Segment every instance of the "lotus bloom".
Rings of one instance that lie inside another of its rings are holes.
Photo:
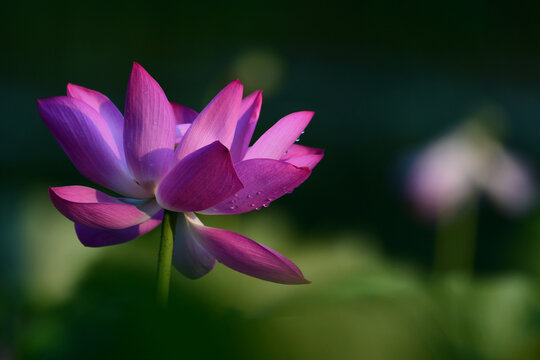
[[[38,107],[40,116],[80,173],[93,182],[121,195],[116,197],[88,187],[72,186],[50,188],[49,193],[54,206],[66,217],[74,222],[78,239],[86,246],[96,247],[118,244],[137,238],[153,229],[162,222],[164,211],[177,216],[174,234],[173,265],[188,278],[198,278],[209,272],[218,261],[235,270],[260,279],[287,284],[309,283],[295,264],[275,251],[235,232],[204,226],[195,214],[228,215],[245,213],[266,206],[303,183],[323,156],[324,151],[294,144],[314,114],[308,111],[296,112],[282,118],[250,147],[250,142],[261,108],[262,94],[259,90],[243,98],[243,85],[238,81],[230,82],[200,113],[181,105],[169,102],[161,87],[139,64],[134,63],[128,85],[124,116],[106,96],[98,92],[71,84],[67,85],[67,95],[39,100]]]
[[[518,214],[528,209],[534,200],[535,192],[532,177],[526,165],[516,157],[507,151],[489,135],[487,131],[478,124],[471,123],[458,129],[427,147],[416,159],[410,170],[407,185],[407,194],[421,214],[430,217],[450,214],[459,209],[461,205],[467,202],[479,192],[483,192],[500,208],[509,214]]]

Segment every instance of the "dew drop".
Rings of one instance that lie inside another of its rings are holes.
[[[248,198],[250,199],[254,197],[253,196],[252,194],[248,194],[247,197]]]
[[[235,198],[239,197],[238,193],[237,193],[233,195],[235,196],[233,197],[237,197]]]
[[[284,155],[287,155],[288,151],[286,151],[282,154]]]
[[[299,142],[300,140],[298,137],[295,141],[295,142]]]
[[[251,206],[249,207],[255,207],[255,204],[253,203],[249,205]]]
[[[232,210],[236,209],[239,207],[235,205],[228,207]]]
[[[263,192],[259,191],[255,194],[257,195],[261,195],[262,193]]]
[[[306,131],[302,131],[301,134],[304,134],[305,132]]]
[[[256,210],[261,210],[262,207],[257,207]]]
[[[270,204],[266,203],[262,205],[265,207],[268,207],[269,205]]]

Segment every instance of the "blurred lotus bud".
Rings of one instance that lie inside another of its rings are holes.
[[[522,213],[532,205],[535,195],[532,177],[527,167],[518,159],[504,150],[485,128],[477,123],[472,122],[466,124],[430,145],[415,158],[407,176],[406,189],[406,194],[420,215],[431,218],[451,215],[481,193],[485,193],[497,206],[507,213],[514,214]]]

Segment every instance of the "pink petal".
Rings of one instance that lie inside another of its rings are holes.
[[[281,160],[289,160],[292,158],[303,156],[312,155],[319,155],[324,154],[324,150],[323,149],[313,148],[301,145],[295,144],[294,144],[289,147],[285,153],[281,158]]]
[[[158,212],[160,208],[155,201],[120,199],[112,197],[106,194],[91,188],[82,186],[67,186],[61,187],[49,188],[49,195],[54,205],[64,216],[73,221],[91,227],[105,229],[122,229],[136,225],[146,221]],[[135,203],[139,205],[130,204],[129,202]]]
[[[146,189],[153,190],[164,174],[168,171],[174,155],[175,139],[175,120],[172,108],[163,91],[157,82],[138,64],[134,63],[129,82],[125,110],[124,143],[127,163],[131,171],[140,184]]]
[[[188,221],[188,225],[198,242],[211,254],[219,261],[228,267],[232,269],[253,277],[273,282],[285,284],[305,284],[310,283],[303,275],[296,265],[286,258],[275,251],[248,238],[235,232],[214,228],[204,226],[193,213],[185,214]]]
[[[247,150],[253,134],[256,124],[258,120],[262,103],[262,91],[258,91],[251,94],[244,99],[243,98],[240,113],[240,117],[237,124],[233,141],[231,148],[231,154],[234,163],[242,160]]]
[[[117,229],[113,230],[109,229],[99,229],[75,223],[75,230],[80,241],[84,246],[91,247],[99,247],[119,244],[133,240],[151,231],[161,223],[163,215],[163,211],[159,211],[150,219],[142,223],[123,229]]]
[[[321,161],[324,156],[324,150],[320,149],[293,144],[287,151],[281,160],[292,164],[298,167],[306,167],[311,170]]]
[[[190,154],[181,160],[162,180],[156,192],[156,199],[161,206],[167,209],[178,212],[197,211],[205,209],[214,205],[227,198],[242,188],[242,184],[236,174],[228,149],[217,141]]]
[[[134,197],[145,197],[149,194],[138,186],[123,163],[121,154],[110,127],[101,115],[88,104],[76,98],[62,96],[38,100],[38,110],[41,117],[62,148],[82,175],[96,183],[124,195]]]
[[[175,141],[178,145],[183,138],[188,129],[192,126],[191,125],[190,123],[185,123],[183,124],[179,124],[175,126],[176,135],[175,133],[176,139]]]
[[[67,93],[68,97],[74,98],[84,102],[91,107],[102,116],[109,128],[117,146],[122,161],[125,162],[125,157],[123,143],[123,134],[124,120],[123,116],[116,106],[104,95],[96,91],[72,84],[67,84]]]
[[[512,215],[520,215],[531,208],[536,199],[536,191],[533,178],[530,170],[524,162],[520,159],[507,152],[501,151],[493,156],[491,170],[485,177],[484,184],[485,191],[500,208]]]
[[[249,148],[243,160],[258,158],[280,159],[301,134],[312,118],[314,113],[310,111],[302,111],[287,115],[280,120],[260,137],[251,148]]]
[[[187,224],[184,215],[179,213],[177,217],[172,262],[176,269],[182,273],[185,276],[191,279],[196,279],[205,275],[215,267],[216,259],[197,242]]]
[[[192,152],[215,141],[219,141],[230,149],[233,139],[242,101],[243,84],[236,80],[225,87],[202,111],[193,122],[192,126],[187,132],[182,142],[179,146],[176,152],[176,159],[180,160]]]
[[[194,110],[183,105],[176,103],[170,102],[173,112],[175,118],[175,122],[177,125],[182,124],[189,124],[193,122],[194,120],[198,115],[198,113]]]
[[[287,193],[291,192],[308,178],[311,172],[308,168],[300,168],[282,161],[269,159],[251,159],[235,164],[236,171],[240,180],[244,186],[242,190],[213,207],[200,212],[206,214],[238,214],[248,212],[268,205],[275,200]]]

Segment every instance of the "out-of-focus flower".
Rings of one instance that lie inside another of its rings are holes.
[[[290,114],[281,119],[253,144],[249,145],[261,109],[262,91],[257,91],[242,99],[243,85],[236,80],[224,88],[200,113],[181,105],[169,102],[160,86],[140,65],[135,63],[129,80],[124,117],[108,98],[101,93],[71,84],[67,88],[67,95],[37,101],[40,116],[80,172],[90,180],[121,195],[114,197],[89,187],[75,186],[49,188],[50,199],[61,213],[74,222],[77,235],[84,245],[95,247],[122,243],[137,238],[161,224],[164,208],[177,213],[173,265],[189,278],[201,277],[213,268],[217,260],[237,271],[269,281],[292,284],[308,282],[293,263],[273,250],[234,232],[204,226],[194,213],[215,214],[240,214],[264,207],[303,183],[323,156],[322,150],[294,144],[312,118],[313,112],[305,111]]]
[[[535,192],[531,174],[527,166],[519,159],[504,149],[489,134],[482,126],[475,123],[469,123],[430,145],[418,155],[409,171],[406,187],[406,193],[417,209],[424,216],[431,217],[452,214],[482,190],[496,205],[504,211],[511,214],[518,214],[528,209],[534,200]]]

